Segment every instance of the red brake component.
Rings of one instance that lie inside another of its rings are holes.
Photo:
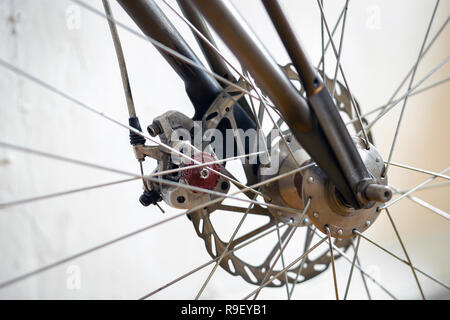
[[[219,181],[220,176],[216,173],[205,168],[209,168],[214,170],[220,173],[221,166],[218,164],[211,164],[201,167],[189,168],[189,166],[197,165],[191,161],[185,164],[186,170],[183,171],[183,175],[188,184],[194,186],[210,190],[214,189],[217,185]],[[202,152],[203,153],[198,153],[193,156],[193,159],[199,162],[204,163],[212,162],[217,160],[214,156],[208,153]]]

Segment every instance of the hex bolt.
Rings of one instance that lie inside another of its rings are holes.
[[[313,183],[314,181],[314,179],[311,175],[310,178],[309,176],[307,180],[308,182],[309,183]]]
[[[317,218],[319,217],[319,213],[318,212],[314,212],[313,215],[316,219]]]
[[[341,230],[340,228],[337,232],[338,235],[341,236],[342,236],[343,232],[342,228]]]
[[[368,219],[365,223],[365,226],[368,227],[371,225],[371,221],[369,220]]]
[[[185,201],[185,197],[183,196],[178,196],[177,198],[177,202],[180,203],[184,203]]]

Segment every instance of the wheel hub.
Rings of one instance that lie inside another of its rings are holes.
[[[354,236],[354,230],[363,232],[370,227],[379,215],[378,207],[381,202],[372,202],[367,204],[365,208],[355,209],[345,204],[342,200],[333,183],[331,183],[318,166],[313,166],[305,171],[301,185],[297,185],[297,189],[304,199],[310,198],[311,202],[308,214],[311,221],[322,232],[326,233],[326,225],[329,229],[331,234],[334,238],[346,239]],[[384,163],[380,155],[374,146],[370,144],[370,149],[366,149],[363,141],[359,138],[354,138],[355,144],[363,160],[374,179],[380,184],[387,185],[387,177],[383,177]]]

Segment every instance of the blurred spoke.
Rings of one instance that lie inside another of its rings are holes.
[[[200,270],[217,261],[218,261],[219,257],[215,257],[217,258],[211,260],[200,266],[190,271],[175,279],[144,296],[138,299],[142,300],[147,298],[161,291],[174,284],[191,275]],[[228,256],[236,251],[249,245],[271,233],[285,226],[288,223],[284,223],[279,226],[277,226],[273,229],[261,234],[254,238],[226,252],[225,256]]]
[[[360,242],[360,237],[358,237],[357,240],[356,248],[354,250],[354,255],[353,260],[350,271],[346,287],[344,296],[344,300],[347,300],[348,293],[350,286],[352,276],[355,264],[357,260],[358,251]]]
[[[331,234],[329,229],[328,226],[325,226],[327,233],[329,247],[329,251],[331,259],[332,269],[334,285],[336,300],[339,300],[338,288],[337,283],[336,272],[335,267],[335,263],[333,249],[333,243],[331,239]],[[354,262],[353,265],[354,267]]]
[[[400,243],[408,262],[410,266],[414,277],[419,289],[421,295],[423,300],[425,300],[425,296],[422,288],[412,264],[411,260],[404,245],[397,228],[390,213],[388,209],[386,209],[386,212],[393,228],[398,239]]]
[[[234,240],[235,237],[237,233],[241,227],[250,210],[253,205],[254,204],[250,204],[247,209],[245,213],[238,224],[233,233],[223,252],[218,260],[215,265],[213,269],[210,273],[208,277],[197,294],[197,295],[194,300],[198,300],[215,272],[222,261],[225,255],[229,249],[231,244]],[[277,229],[277,232],[279,232],[279,229]],[[255,195],[254,200],[256,197]]]
[[[407,265],[409,265],[417,271],[424,275],[430,279],[441,285],[447,289],[450,289],[449,285],[448,285],[434,277],[428,274],[423,271],[412,265],[407,261],[399,257],[387,249],[378,244],[364,235],[357,231],[354,232],[359,235],[366,240],[374,245],[392,256],[398,260],[406,264]]]
[[[388,160],[382,175],[386,177],[393,154],[397,140],[400,128],[403,118],[407,103],[409,97],[406,97],[403,102],[403,104],[397,124],[392,143],[389,153]],[[408,87],[408,91],[411,89],[416,73],[420,60],[421,61],[426,42],[428,38],[429,33],[434,20],[435,16],[440,0],[437,0],[424,38],[414,69]]]
[[[287,272],[289,269],[314,250],[327,240],[326,238],[323,238],[299,257],[296,259],[285,268],[272,277],[266,282],[261,285],[261,286],[250,293],[250,294],[243,298],[243,300],[245,300],[249,298],[271,283],[276,279],[280,277],[283,273]]]
[[[391,206],[412,193],[437,178],[438,177],[434,176],[430,178],[421,183],[413,188],[410,189],[397,198],[387,203],[380,207],[379,208],[380,210],[383,209],[387,208]],[[439,173],[442,174],[450,170],[450,167],[449,167],[444,170]]]
[[[65,191],[35,197],[24,199],[12,201],[10,202],[0,203],[0,210],[10,207],[23,204],[30,203],[42,200],[63,196],[75,193],[86,191],[93,190],[109,186],[120,184],[127,182],[134,181],[140,179],[137,177],[133,177],[133,178],[118,180],[112,182],[94,185],[81,188],[73,189]]]

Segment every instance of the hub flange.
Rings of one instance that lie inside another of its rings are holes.
[[[309,198],[311,198],[310,210],[308,212],[311,222],[322,232],[326,233],[326,226],[328,226],[333,237],[343,239],[353,237],[355,228],[358,232],[363,232],[371,226],[379,214],[377,209],[381,202],[375,202],[366,208],[355,209],[345,204],[339,195],[333,183],[330,182],[318,166],[314,166],[305,171],[301,187],[302,197],[305,201]],[[382,173],[384,168],[384,163],[380,155],[374,146],[370,144],[370,149],[366,149],[363,140],[359,138],[353,138],[353,139],[362,159],[376,182],[382,185],[387,185],[387,177],[382,177]]]

